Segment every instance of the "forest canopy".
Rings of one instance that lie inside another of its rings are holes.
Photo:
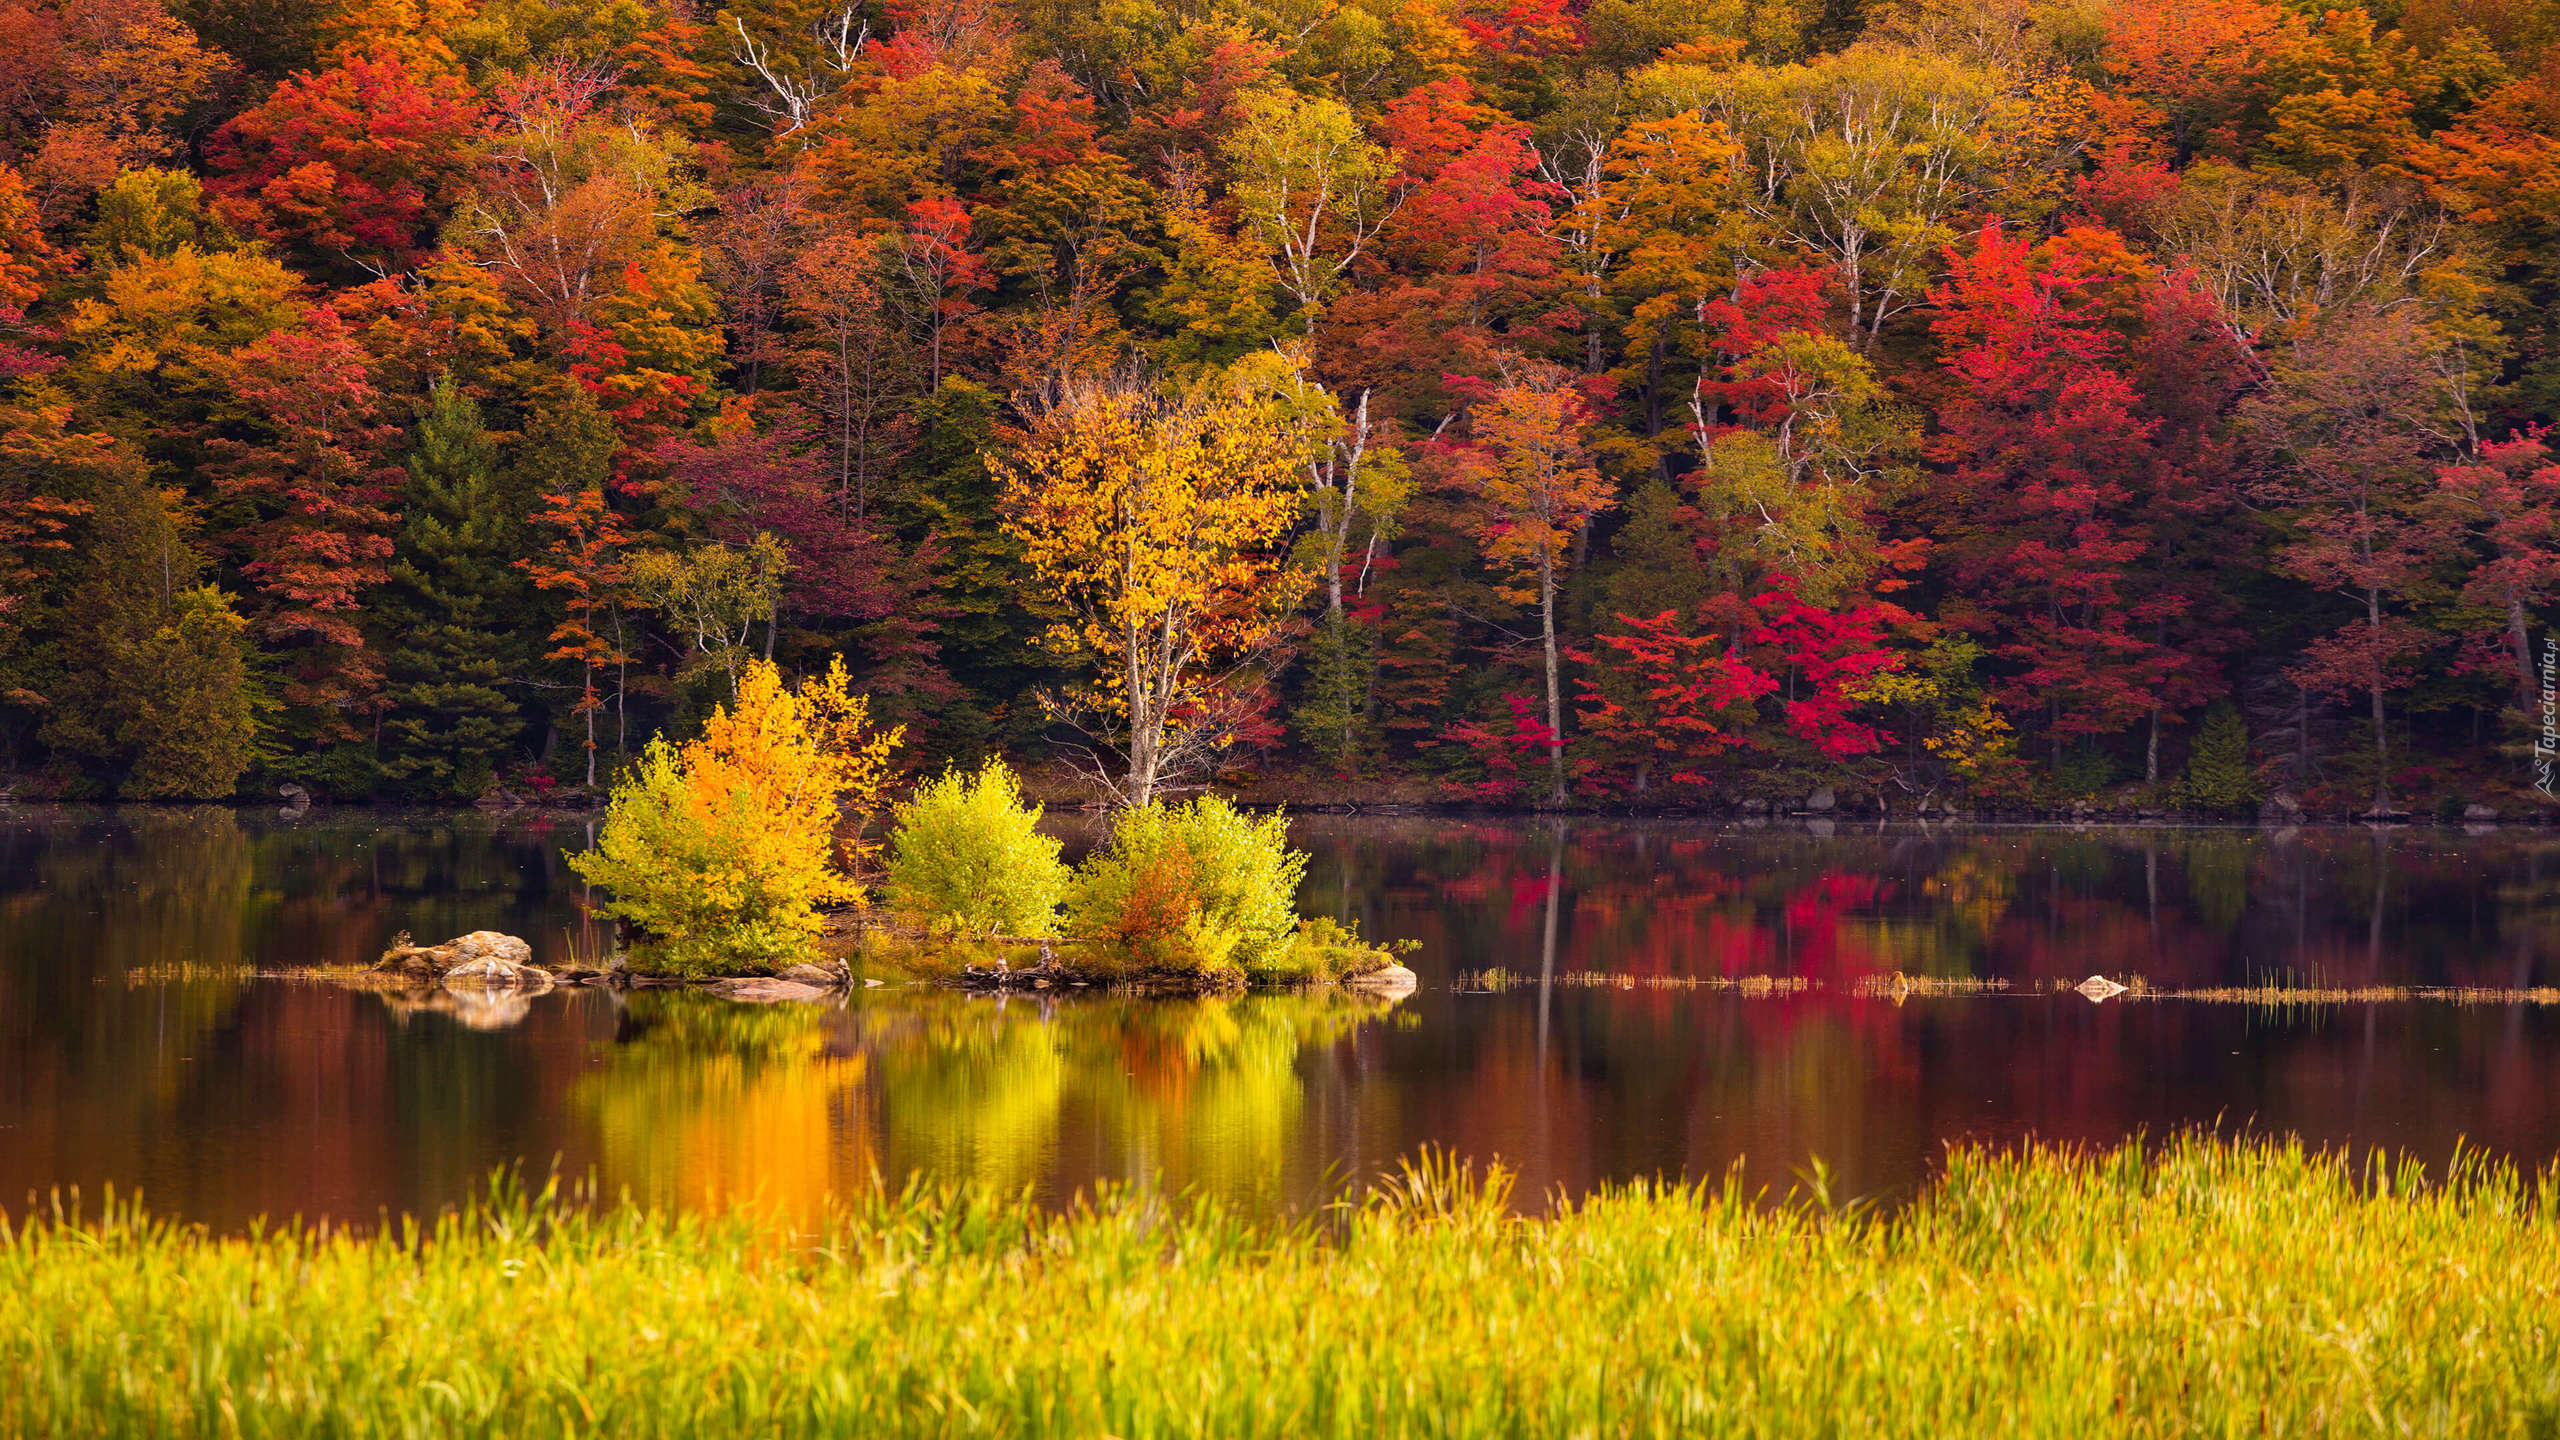
[[[468,801],[491,791],[599,790],[659,736],[694,737],[756,661],[813,674],[837,655],[923,774],[1001,754],[1130,793],[1241,779],[1493,801],[1712,805],[1834,788],[1887,803],[2239,805],[2279,791],[2338,812],[2445,806],[2528,794],[2559,559],[2560,0],[872,0],[0,1],[0,784],[30,795],[211,799],[294,784],[336,800]]]

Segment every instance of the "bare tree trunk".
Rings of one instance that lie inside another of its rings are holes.
[[[2382,622],[2378,590],[2369,587],[2366,591],[2369,629],[2372,638],[2374,671],[2370,691],[2371,720],[2374,728],[2374,750],[2376,769],[2373,813],[2378,816],[2391,813],[2392,801],[2389,783],[2384,678],[2382,671],[2383,645]]]
[[[1565,773],[1562,756],[1560,669],[1555,617],[1556,601],[1555,567],[1551,558],[1541,564],[1541,602],[1548,726],[1549,730],[1548,747],[1551,769],[1550,803],[1560,806],[1566,801]]]
[[[622,614],[617,600],[611,611],[616,631],[615,657],[616,661],[616,725],[618,761],[627,755],[627,711],[626,707],[628,654]],[[591,758],[593,747],[591,742],[590,746]],[[593,784],[591,772],[589,784]]]
[[[1125,798],[1132,807],[1143,807],[1151,801],[1159,759],[1157,742],[1160,721],[1150,694],[1151,688],[1142,670],[1142,648],[1133,633],[1126,648],[1127,670],[1126,689],[1130,723],[1129,744],[1130,769]]]
[[[2511,591],[2508,600],[2508,637],[2517,671],[2520,690],[2520,705],[2528,718],[2536,714],[2540,697],[2537,677],[2532,659],[2525,612],[2520,597]]]

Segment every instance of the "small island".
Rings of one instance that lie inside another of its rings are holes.
[[[632,774],[616,787],[594,848],[569,857],[574,870],[603,889],[628,941],[600,964],[538,965],[524,940],[482,931],[423,948],[402,934],[367,978],[475,990],[686,983],[745,1000],[813,999],[861,980],[892,976],[987,989],[1117,986],[1184,994],[1263,985],[1347,984],[1395,995],[1416,985],[1392,947],[1363,942],[1355,926],[1293,910],[1307,856],[1288,847],[1284,815],[1250,815],[1218,796],[1130,805],[1115,812],[1109,842],[1072,867],[1005,761],[943,772],[884,808],[896,730],[873,727],[866,698],[849,692],[842,666],[792,687],[773,665],[755,661],[742,671],[735,703],[716,708],[699,738],[653,742]],[[885,841],[867,838],[885,808]]]

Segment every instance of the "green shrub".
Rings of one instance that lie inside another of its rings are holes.
[[[1265,964],[1297,931],[1293,898],[1308,857],[1287,847],[1284,817],[1248,817],[1223,799],[1207,797],[1182,805],[1153,804],[1124,811],[1116,820],[1111,845],[1078,870],[1066,897],[1067,935],[1092,947],[1078,959],[1137,975],[1242,976]]]
[[[1042,807],[1022,801],[1017,776],[999,759],[967,777],[952,771],[920,787],[910,799],[896,808],[883,891],[890,908],[936,927],[966,935],[1034,937],[1051,934],[1070,876],[1059,856],[1060,842],[1037,831]]]
[[[815,920],[805,865],[773,864],[767,827],[754,805],[741,803],[712,808],[699,804],[676,748],[653,739],[633,771],[617,785],[596,849],[568,857],[571,868],[612,893],[604,909],[635,926],[640,934],[630,952],[631,968],[647,973],[694,976],[733,973],[805,959]],[[818,899],[838,899],[838,890],[819,889]]]
[[[1343,980],[1376,971],[1396,963],[1395,947],[1369,944],[1362,939],[1355,922],[1339,922],[1329,917],[1313,917],[1301,920],[1286,941],[1268,951],[1260,961],[1245,965],[1248,978],[1258,983],[1312,983]],[[1407,947],[1413,942],[1397,942]]]
[[[2249,763],[2249,743],[2245,723],[2236,708],[2226,699],[2209,706],[2196,735],[2181,790],[2184,801],[2201,809],[2223,811],[2241,808],[2257,799],[2258,788]]]

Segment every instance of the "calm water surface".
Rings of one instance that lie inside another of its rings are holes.
[[[2097,972],[2183,987],[2290,979],[2337,985],[2560,986],[2560,840],[2530,833],[1981,829],[1810,834],[1804,827],[1302,819],[1293,834],[1315,857],[1301,903],[1420,943],[1421,992],[1393,1005],[1342,996],[1260,995],[1198,1001],[980,999],[907,986],[861,991],[840,1007],[742,1007],[689,994],[570,991],[465,1014],[248,971],[370,961],[392,933],[507,929],[553,954],[589,928],[562,850],[585,844],[584,823],[22,808],[0,811],[0,1208],[55,1186],[140,1188],[155,1207],[227,1226],[289,1213],[359,1219],[450,1204],[505,1162],[563,1169],[654,1200],[711,1205],[755,1192],[787,1205],[918,1170],[1028,1188],[1054,1201],[1103,1179],[1207,1192],[1256,1213],[1315,1205],[1429,1142],[1515,1166],[1526,1198],[1636,1175],[1724,1173],[1782,1190],[1819,1157],[1837,1194],[1907,1195],[1956,1139],[2111,1140],[2193,1124],[2251,1125],[2330,1145],[2446,1155],[2459,1139],[2540,1165],[2560,1155],[2560,1005],[2402,1002],[2283,1009],[2160,1000],[2094,1005],[2051,984]],[[1823,983],[1790,997],[1564,982],[1594,972],[1623,977],[1801,975]],[[2009,993],[1971,998],[1860,998],[1858,977],[1895,973],[2006,978]],[[1494,968],[1517,979],[1490,994],[1452,982]]]

